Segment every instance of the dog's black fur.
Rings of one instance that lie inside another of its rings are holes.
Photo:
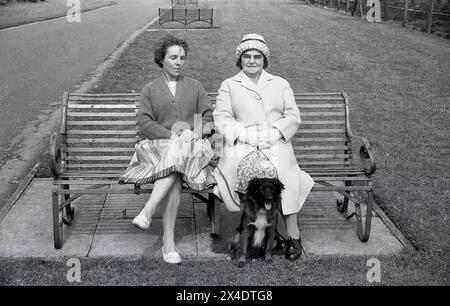
[[[281,208],[281,194],[284,186],[277,178],[254,178],[249,183],[246,194],[240,195],[241,204],[244,207],[240,222],[234,242],[231,247],[231,251],[236,253],[238,248],[240,252],[238,263],[239,267],[244,267],[247,258],[256,258],[264,256],[266,261],[270,263],[273,261],[271,252],[273,247],[274,240],[278,219],[277,213]]]

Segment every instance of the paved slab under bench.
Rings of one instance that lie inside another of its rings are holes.
[[[71,226],[65,228],[63,248],[58,250],[53,247],[51,196],[52,180],[34,178],[0,223],[0,257],[36,257],[49,258],[72,257],[96,257],[161,258],[162,234],[162,207],[159,207],[154,217],[149,231],[145,232],[131,226],[131,220],[141,210],[149,195],[92,195],[80,197],[75,203],[75,219]],[[375,211],[373,212],[371,236],[367,243],[360,242],[355,232],[356,228],[354,218],[346,220],[337,211],[335,206],[336,198],[332,193],[323,193],[315,192],[310,195],[299,216],[299,227],[307,254],[322,255],[376,255],[398,253],[405,248],[402,242]],[[235,229],[239,221],[239,213],[230,213],[222,206],[221,213],[222,231],[220,237],[214,239],[209,236],[210,224],[206,211],[206,206],[188,194],[183,194],[182,203],[176,225],[176,243],[183,259],[224,259],[228,257],[227,243],[233,238]],[[282,223],[279,231],[284,234]],[[350,204],[349,211],[353,209]]]

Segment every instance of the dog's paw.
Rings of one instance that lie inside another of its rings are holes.
[[[271,256],[266,256],[265,259],[266,262],[270,264],[274,263],[273,262],[273,257]]]

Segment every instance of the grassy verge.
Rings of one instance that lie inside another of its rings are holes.
[[[371,269],[367,265],[368,257],[342,257],[328,256],[309,258],[304,261],[292,263],[277,255],[273,264],[267,264],[261,261],[250,262],[242,268],[238,268],[235,262],[203,260],[185,261],[180,265],[172,265],[164,264],[162,270],[162,259],[151,259],[127,260],[114,258],[98,259],[80,259],[81,281],[78,285],[87,286],[91,285],[188,286],[318,286],[354,286],[389,285],[445,285],[444,281],[447,276],[444,270],[436,263],[424,261],[422,257],[415,254],[408,256],[379,256],[381,271],[380,283],[367,281],[367,272]],[[56,286],[72,285],[66,279],[68,268],[66,264],[69,258],[58,261],[41,259],[32,259],[14,260],[6,259],[0,260],[0,272],[4,277],[0,285],[8,285],[23,286],[27,285]],[[430,268],[438,273],[430,273]]]
[[[0,29],[46,20],[65,16],[70,8],[71,7],[66,6],[67,0],[47,0],[44,2],[16,2],[0,6]],[[80,8],[81,12],[89,11],[103,7],[116,4],[116,2],[107,0],[80,0]]]
[[[310,92],[347,91],[350,97],[352,129],[355,134],[367,137],[372,143],[378,167],[375,177],[376,202],[418,250],[394,256],[381,256],[383,285],[449,285],[450,224],[448,155],[449,151],[448,120],[448,108],[450,64],[448,60],[450,53],[447,42],[418,32],[406,31],[386,25],[373,25],[361,20],[310,6],[291,5],[285,2],[254,0],[245,2],[237,1],[208,1],[215,9],[215,24],[218,28],[213,30],[165,31],[145,32],[134,42],[94,88],[92,92],[139,92],[145,84],[160,74],[160,70],[153,62],[153,46],[162,35],[170,33],[188,40],[190,47],[185,74],[201,81],[207,91],[217,91],[222,81],[238,72],[234,64],[234,54],[236,46],[243,34],[257,32],[266,38],[272,53],[267,71],[288,79],[295,92]],[[134,274],[143,264],[147,273],[127,279],[104,278],[104,282],[162,284],[247,284],[276,285],[298,284],[321,285],[332,284],[343,285],[366,284],[367,257],[322,257],[290,264],[279,257],[275,265],[257,269],[235,270],[229,262],[187,262],[182,268],[171,267],[167,278],[160,278],[158,264],[151,261],[126,263]],[[108,271],[108,263],[99,264],[99,271]],[[95,261],[85,263],[95,271]],[[92,276],[92,284],[104,276]],[[248,11],[253,11],[251,19],[247,15]],[[196,281],[190,275],[200,276]]]
[[[429,0],[417,0],[408,2],[408,9],[414,9],[414,11],[408,11],[406,22],[407,26],[427,33],[428,23]],[[450,14],[450,5],[447,3],[434,0],[433,10],[434,14],[431,22],[431,33],[433,33],[446,38],[450,38],[450,17],[441,14]],[[389,0],[389,8],[386,10],[386,5],[387,1],[380,1],[380,12],[383,22],[394,23],[398,25],[402,25],[404,14],[404,9],[405,4],[404,0]],[[349,9],[349,14],[353,14],[353,16],[361,17],[361,13],[358,7],[354,8],[355,2],[351,2]],[[365,16],[370,8],[367,4],[367,0],[362,0],[362,11]],[[331,10],[336,10],[336,2],[331,0],[331,4],[327,2],[320,4],[327,7],[331,5]],[[346,3],[339,3],[339,10],[346,12],[347,10]],[[317,0],[311,0],[311,5],[317,5]]]

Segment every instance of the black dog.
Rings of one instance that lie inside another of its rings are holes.
[[[277,213],[281,206],[281,193],[285,186],[277,178],[254,178],[249,183],[246,194],[240,196],[241,204],[244,208],[232,249],[235,253],[238,247],[240,251],[238,263],[238,267],[244,267],[247,258],[256,258],[264,256],[266,261],[270,263],[273,261],[271,252],[273,245],[278,219]]]

